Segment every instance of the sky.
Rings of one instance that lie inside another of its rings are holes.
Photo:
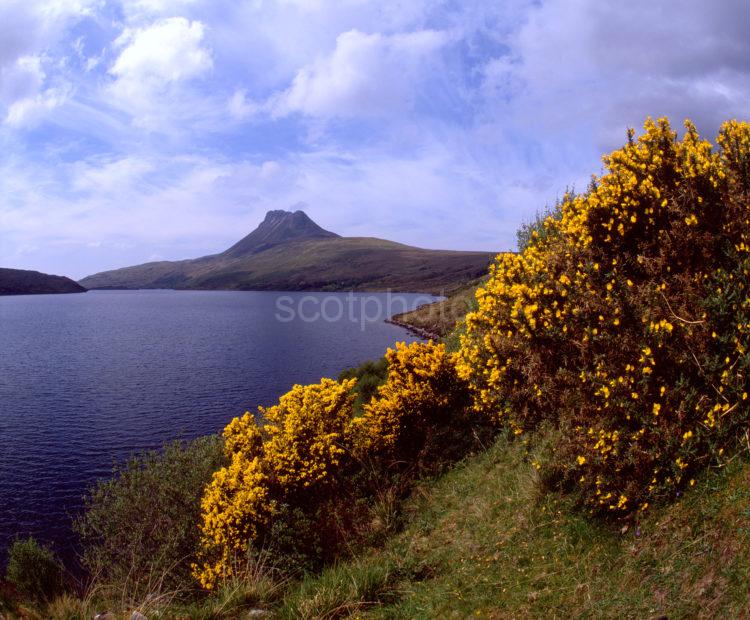
[[[623,144],[628,126],[640,128],[646,117],[668,116],[677,127],[689,117],[710,140],[726,118],[748,119],[750,106],[750,5],[746,0],[632,0],[627,3],[587,0],[0,0],[0,265],[79,277],[103,270],[154,260],[191,258],[222,251],[256,227],[268,209],[302,209],[323,227],[346,236],[376,236],[423,247],[499,251],[514,248],[516,228],[572,188],[584,189],[591,175],[602,172],[601,155]]]

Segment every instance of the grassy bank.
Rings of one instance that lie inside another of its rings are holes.
[[[401,519],[409,525],[381,549],[328,570],[292,589],[279,610],[280,617],[443,618],[509,618],[514,617],[551,618],[644,618],[664,616],[674,618],[746,617],[750,602],[750,463],[747,453],[722,467],[705,473],[695,486],[670,506],[658,507],[637,524],[628,527],[604,526],[588,519],[558,495],[542,492],[536,472],[520,441],[509,443],[503,437],[481,455],[469,459],[447,474],[417,488]]]
[[[439,338],[447,336],[454,328],[459,320],[463,318],[475,305],[475,292],[481,281],[477,280],[449,295],[446,299],[430,304],[425,304],[412,311],[395,315],[391,318],[398,323],[418,329]]]

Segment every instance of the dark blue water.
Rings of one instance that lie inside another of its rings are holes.
[[[433,299],[423,295],[349,294],[299,294],[252,292],[98,291],[80,295],[0,297],[0,555],[14,536],[31,534],[66,554],[71,550],[71,516],[80,509],[82,495],[96,479],[108,476],[114,462],[122,462],[131,452],[157,447],[174,438],[191,438],[221,430],[231,418],[262,405],[270,405],[294,383],[310,383],[380,355],[398,340],[412,341],[415,337],[382,321],[392,314]]]

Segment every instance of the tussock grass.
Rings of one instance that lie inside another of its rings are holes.
[[[381,562],[375,562],[360,560],[340,564],[324,571],[322,575],[305,579],[285,600],[278,612],[278,617],[287,619],[306,618],[317,618],[329,620],[348,617],[358,614],[372,607],[388,602],[394,595],[394,585],[398,578],[399,567],[388,558]]]

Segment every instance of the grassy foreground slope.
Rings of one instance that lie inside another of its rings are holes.
[[[395,531],[384,542],[305,579],[274,584],[262,573],[222,590],[203,602],[163,607],[159,613],[142,606],[148,617],[214,620],[250,618],[258,607],[270,618],[369,618],[373,619],[448,618],[750,618],[750,449],[697,477],[696,484],[667,506],[656,506],[627,529],[593,520],[572,505],[571,500],[544,489],[523,440],[500,437],[489,448],[463,461],[441,476],[419,483],[404,506],[380,513],[381,526]],[[8,601],[0,587],[0,617],[54,620],[88,619],[107,606],[87,600],[64,597],[41,612]],[[115,618],[128,620],[132,607],[114,602]]]
[[[281,617],[440,618],[652,618],[750,618],[750,462],[747,453],[726,464],[724,468],[705,473],[689,491],[670,506],[655,509],[638,524],[625,529],[604,526],[572,508],[568,500],[541,490],[537,475],[521,441],[509,442],[502,437],[487,451],[464,462],[445,475],[417,489],[402,518],[409,525],[382,549],[325,571],[320,577],[309,579],[287,597]]]

